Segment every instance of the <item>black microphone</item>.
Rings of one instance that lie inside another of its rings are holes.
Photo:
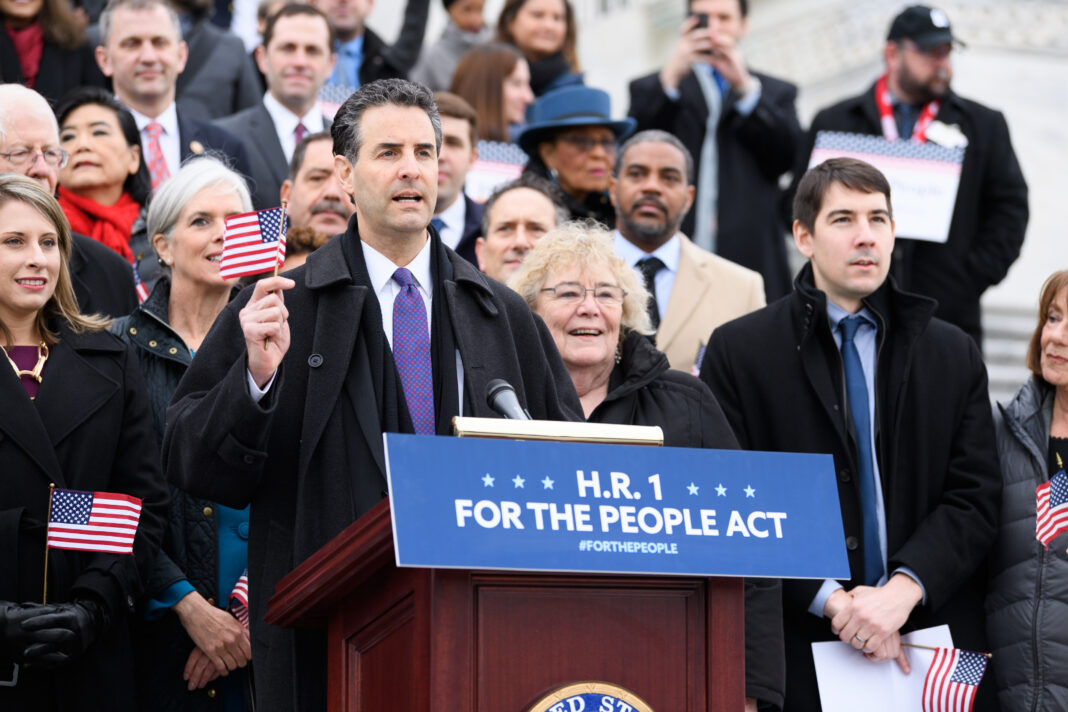
[[[507,381],[500,379],[493,379],[487,384],[486,399],[490,408],[506,419],[531,420],[530,415],[521,407],[514,389]]]

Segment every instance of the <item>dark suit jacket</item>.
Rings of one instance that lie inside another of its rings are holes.
[[[113,335],[105,332],[74,333],[63,322],[58,328],[60,341],[52,346],[36,401],[31,401],[10,367],[0,371],[0,457],[3,481],[0,497],[0,601],[40,601],[43,577],[45,530],[48,517],[49,483],[67,489],[124,493],[144,499],[132,555],[52,549],[49,555],[48,602],[68,602],[78,597],[95,597],[111,618],[111,627],[81,656],[60,669],[37,672],[22,670],[17,687],[0,687],[0,710],[25,710],[132,710],[133,669],[128,620],[160,544],[167,510],[168,493],[159,468],[159,457],[144,387],[133,353]]]
[[[876,452],[884,501],[889,572],[905,566],[915,572],[926,589],[926,603],[913,609],[904,630],[949,623],[957,648],[985,651],[983,563],[996,534],[1001,488],[985,368],[976,346],[961,330],[933,317],[934,301],[900,291],[889,282],[864,302],[880,319],[876,373]],[[841,582],[847,589],[862,584],[864,546],[853,439],[839,351],[833,339],[826,310],[826,295],[814,288],[809,265],[799,275],[794,293],[762,309],[720,327],[711,334],[700,376],[713,390],[743,448],[752,450],[832,453],[852,578]],[[818,694],[810,646],[812,641],[833,640],[828,621],[806,612],[822,582],[789,579],[782,584],[787,661],[786,710],[819,710]]]
[[[240,138],[250,158],[251,178],[250,188],[255,209],[260,210],[278,206],[280,202],[280,189],[288,174],[288,165],[274,125],[269,113],[261,100],[256,105],[217,121],[215,125]],[[324,117],[325,128],[329,130],[330,122]]]
[[[463,197],[465,204],[465,219],[462,237],[455,249],[456,253],[465,259],[477,268],[477,259],[475,253],[475,243],[482,233],[482,221],[484,206],[472,200],[464,192]]]
[[[177,102],[186,116],[208,121],[223,118],[260,102],[262,95],[257,74],[240,38],[206,19],[199,22],[185,38],[188,46],[188,61],[176,84]]]
[[[184,116],[180,108],[177,113],[180,139],[181,158],[183,162],[193,155],[209,152],[224,160],[233,169],[247,177],[251,177],[251,170],[248,152],[241,140],[231,133],[206,121]]]
[[[137,307],[138,302],[135,290],[131,265],[111,249],[86,236],[74,233],[70,262],[71,279],[80,311],[86,314],[97,313],[116,318],[127,315]]]
[[[165,470],[173,483],[195,495],[240,508],[252,503],[249,569],[257,708],[262,711],[323,708],[325,646],[317,631],[295,632],[263,623],[266,603],[278,580],[380,500],[386,489],[382,431],[364,330],[360,323],[366,300],[375,298],[368,288],[354,282],[341,241],[359,239],[354,215],[346,232],[310,255],[306,264],[288,274],[298,285],[285,294],[292,340],[271,389],[257,405],[250,397],[246,380],[246,349],[237,315],[253,291],[248,288],[223,310],[174,395],[163,445]],[[521,403],[536,419],[573,419],[581,412],[576,393],[547,329],[516,293],[488,278],[449,249],[453,278],[442,284],[463,366],[465,415],[495,417],[483,398],[487,383],[502,377],[515,386]]]
[[[87,43],[81,47],[71,50],[62,49],[46,41],[44,47],[34,89],[48,100],[54,108],[63,96],[72,89],[83,86],[93,86],[108,88],[107,80],[100,71],[94,57],[92,47]],[[26,84],[14,45],[6,31],[0,31],[0,78],[3,83],[13,83]]]
[[[364,58],[359,70],[359,78],[362,86],[383,78],[406,78],[418,59],[423,43],[429,7],[429,0],[407,0],[401,27],[396,40],[393,45],[388,45],[373,31],[365,28],[364,41]]]
[[[1004,114],[949,92],[944,100],[936,120],[959,127],[968,140],[948,241],[944,244],[911,240],[898,240],[893,259],[894,273],[904,288],[934,298],[938,303],[937,316],[960,327],[982,345],[979,298],[987,288],[1001,281],[1020,252],[1029,215],[1027,186],[1012,146]],[[882,135],[873,87],[862,94],[843,101],[818,113],[813,121],[806,141],[798,158],[795,183],[807,165],[817,132],[823,130]]]
[[[745,117],[734,108],[739,96],[732,90],[727,94],[717,131],[719,171],[717,254],[762,274],[768,300],[772,301],[790,291],[790,274],[786,257],[786,239],[778,218],[779,178],[791,168],[802,136],[794,104],[797,94],[797,86],[754,71],[762,84],[762,94],[754,110]],[[704,140],[708,109],[698,81],[691,70],[680,83],[678,101],[671,100],[663,90],[657,73],[637,79],[630,84],[630,115],[638,121],[638,130],[661,129],[676,135],[691,153],[695,162],[695,176],[699,176],[701,149]],[[682,232],[692,236],[696,212],[692,209],[682,224]]]

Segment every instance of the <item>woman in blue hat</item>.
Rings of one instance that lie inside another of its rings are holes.
[[[602,90],[584,86],[570,86],[550,92],[539,98],[529,111],[529,122],[518,138],[518,145],[531,157],[523,173],[533,173],[557,183],[564,193],[565,203],[572,219],[593,218],[610,228],[615,226],[615,211],[610,201],[608,191],[616,157],[616,145],[631,134],[637,126],[633,118],[612,121],[609,95]]]

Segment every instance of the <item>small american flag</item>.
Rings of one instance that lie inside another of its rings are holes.
[[[924,712],[970,712],[978,686],[985,672],[988,658],[983,654],[951,648],[937,648],[924,682],[922,708]]]
[[[56,488],[52,490],[50,515],[47,533],[47,546],[53,548],[131,554],[142,507],[142,499],[118,493],[77,491]]]
[[[1068,476],[1062,467],[1049,481],[1038,486],[1036,490],[1036,537],[1048,549],[1050,543],[1063,532],[1068,531],[1068,483]]]
[[[230,608],[235,617],[248,629],[249,623],[248,598],[248,571],[246,567],[244,572],[237,582],[229,598],[230,604]]]
[[[219,275],[226,279],[248,276],[271,271],[285,261],[285,230],[280,226],[287,221],[284,206],[260,211],[238,214],[228,217],[225,222],[224,242]]]
[[[143,304],[148,298],[150,294],[147,286],[140,277],[136,262],[136,260],[132,265],[135,288],[139,304]]]

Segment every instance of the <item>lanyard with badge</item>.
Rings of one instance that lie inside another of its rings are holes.
[[[881,122],[884,138],[889,141],[895,141],[899,139],[898,129],[894,117],[887,85],[887,75],[883,74],[876,83],[875,92],[875,100]],[[933,100],[925,105],[915,124],[912,134],[912,140],[919,143],[924,143],[927,139],[927,130],[937,115],[941,105],[940,100]]]

